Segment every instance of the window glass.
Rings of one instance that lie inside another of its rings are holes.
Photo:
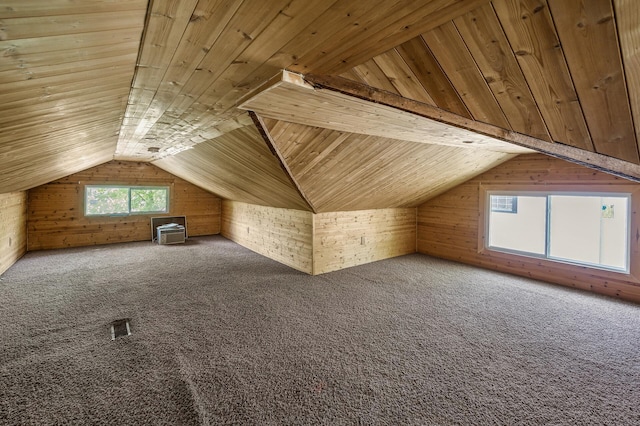
[[[85,214],[90,215],[121,214],[125,214],[129,212],[128,199],[128,188],[118,187],[101,187],[87,186],[85,189]]]
[[[168,211],[169,199],[169,189],[166,187],[138,187],[116,186],[85,186],[85,215],[122,215],[146,213],[163,213]]]
[[[550,204],[549,257],[569,260],[589,264],[594,264],[618,268],[626,268],[626,254],[627,198],[616,197],[549,195]]]
[[[533,195],[489,194],[488,247],[494,249],[613,270],[628,271],[629,194],[583,194],[537,193]],[[504,199],[515,198],[516,208],[508,212]],[[506,211],[496,210],[496,205],[503,207]]]
[[[517,203],[518,197],[514,196],[507,196],[495,195],[491,197],[491,212],[500,212],[517,213]]]
[[[167,208],[167,192],[166,188],[162,188],[158,189],[154,188],[131,188],[131,212],[166,212]]]
[[[546,205],[546,198],[533,196],[514,196],[517,200],[518,212],[504,212],[491,210],[490,215],[489,246],[523,252],[543,255],[545,251]],[[493,204],[493,198],[501,196],[491,195]]]

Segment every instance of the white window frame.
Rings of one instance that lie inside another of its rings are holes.
[[[549,261],[619,273],[629,274],[631,267],[631,256],[630,237],[632,226],[632,193],[623,191],[602,192],[600,191],[564,191],[560,190],[544,191],[534,191],[528,190],[522,191],[506,190],[485,190],[484,215],[485,220],[484,227],[484,249],[486,250],[514,255],[541,259]],[[556,257],[550,255],[550,197],[555,195],[564,196],[607,197],[619,197],[627,199],[626,224],[625,247],[626,253],[625,268],[618,268],[604,265],[578,261]],[[492,210],[491,199],[491,195],[498,196],[519,196],[546,197],[545,244],[545,254],[540,254],[520,251],[501,247],[491,246],[489,242],[489,237],[490,218]]]
[[[83,210],[86,217],[98,217],[121,216],[143,215],[147,215],[163,213],[169,213],[170,209],[170,201],[171,191],[169,186],[157,185],[104,185],[106,184],[92,185],[88,184],[84,186],[83,202],[84,206]],[[87,201],[88,189],[92,188],[124,188],[128,189],[128,212],[118,213],[87,213]],[[141,212],[131,212],[131,190],[144,190],[146,189],[161,190],[166,190],[166,206],[165,210],[152,210]]]

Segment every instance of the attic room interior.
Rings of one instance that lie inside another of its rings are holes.
[[[0,424],[640,424],[640,183],[640,6],[633,0],[141,0],[0,0],[0,324]],[[185,225],[184,239],[165,245],[154,220]]]

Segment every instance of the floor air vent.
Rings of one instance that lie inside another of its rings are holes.
[[[131,335],[129,320],[125,319],[120,319],[112,322],[111,327],[111,332],[112,340],[121,337]]]

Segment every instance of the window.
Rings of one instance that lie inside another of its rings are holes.
[[[495,195],[491,197],[491,212],[498,212],[517,213],[517,201],[518,197],[514,196]]]
[[[630,194],[616,193],[591,194],[561,193],[531,193],[515,194],[496,192],[489,192],[488,232],[486,244],[489,249],[511,253],[544,258],[564,262],[623,272],[629,272],[629,244],[628,237],[630,226]],[[513,199],[510,206],[516,206],[509,209],[508,199]]]
[[[89,216],[98,215],[122,215],[152,213],[164,213],[168,212],[169,200],[169,187],[106,186],[101,186],[87,185],[85,188],[85,215]]]

